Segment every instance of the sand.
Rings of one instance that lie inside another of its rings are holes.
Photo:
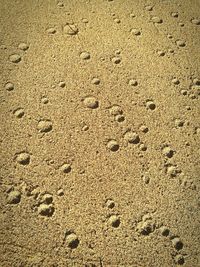
[[[0,86],[1,120],[0,143],[1,148],[0,193],[0,266],[5,267],[75,266],[96,267],[164,267],[179,266],[196,267],[200,266],[200,136],[200,0],[169,1],[165,0],[64,0],[60,1],[48,0],[0,0],[0,45],[1,77]]]

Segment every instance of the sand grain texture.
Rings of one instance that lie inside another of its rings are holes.
[[[1,75],[0,88],[0,113],[1,129],[0,134],[1,158],[0,181],[0,266],[5,267],[50,267],[78,266],[93,267],[166,267],[177,266],[200,267],[200,119],[200,0],[166,1],[162,0],[69,0],[56,1],[28,0],[0,0],[0,71]]]

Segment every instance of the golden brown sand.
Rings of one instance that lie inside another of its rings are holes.
[[[0,267],[63,267],[74,266],[97,267],[168,267],[175,266],[196,267],[200,266],[200,73],[200,0],[167,0],[60,0],[0,0],[0,38],[1,83],[0,88],[1,120],[0,142],[1,158],[0,181]]]

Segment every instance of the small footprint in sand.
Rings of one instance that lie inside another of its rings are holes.
[[[17,153],[15,156],[15,158],[18,164],[19,163],[21,165],[28,165],[30,162],[30,154],[28,152],[24,151],[23,152]]]

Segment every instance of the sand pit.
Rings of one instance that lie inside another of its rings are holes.
[[[0,97],[1,105],[1,129],[0,134],[1,156],[0,183],[0,267],[64,267],[68,266],[101,267],[168,267],[175,266],[196,267],[200,266],[200,145],[200,0],[184,0],[180,1],[154,0],[59,0],[0,0],[0,50],[1,72]]]

